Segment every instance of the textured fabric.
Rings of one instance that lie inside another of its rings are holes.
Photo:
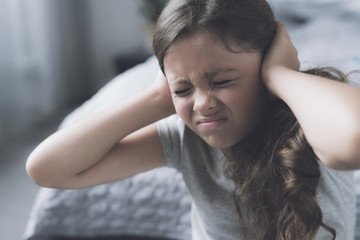
[[[191,219],[193,231],[193,240],[234,240],[240,238],[238,217],[233,197],[234,183],[225,177],[223,173],[222,168],[225,158],[221,151],[210,147],[199,137],[186,126],[181,119],[175,115],[167,119],[163,120],[158,123],[158,129],[168,166],[173,167],[180,171],[183,175],[184,180],[193,199]],[[320,162],[321,176],[318,189],[318,201],[323,213],[323,221],[337,230],[337,239],[341,239],[348,240],[353,239],[353,235],[355,222],[355,196],[353,172],[336,171],[328,168]],[[320,229],[316,237],[317,240],[324,240],[331,239],[331,235],[326,231]],[[248,230],[248,234],[246,239],[252,240],[256,231],[256,226],[246,226]]]
[[[38,235],[59,236],[77,236],[88,237],[101,235],[106,236],[119,236],[124,235],[158,237],[164,237],[175,239],[188,240],[190,235],[190,208],[191,200],[185,188],[181,175],[174,170],[165,167],[150,171],[122,181],[78,190],[68,190],[42,189],[38,195],[32,213],[31,219],[28,224],[25,239],[30,239]]]

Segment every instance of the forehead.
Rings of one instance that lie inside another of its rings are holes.
[[[189,77],[184,75],[196,74],[207,75],[207,76],[222,73],[228,73],[236,71],[245,71],[250,68],[250,65],[260,65],[260,61],[261,57],[259,52],[252,52],[246,51],[239,46],[235,44],[231,46],[232,51],[226,47],[223,41],[214,34],[206,32],[201,32],[182,39],[177,40],[169,49],[164,60],[164,70],[168,78],[181,77]]]
[[[231,41],[224,40],[218,36],[218,35],[206,30],[198,30],[184,37],[178,39],[171,45],[166,54],[165,59],[170,53],[180,49],[180,51],[184,51],[186,49],[190,49],[190,51],[197,50],[202,50],[202,52],[206,52],[209,54],[232,53],[246,52],[240,45],[235,43],[235,41]],[[226,45],[225,42],[226,41]]]

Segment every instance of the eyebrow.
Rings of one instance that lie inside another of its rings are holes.
[[[217,75],[222,73],[237,72],[237,70],[232,68],[222,68],[224,69],[219,69],[211,72],[207,72],[204,74],[204,78],[210,80],[208,79],[212,79],[217,76]],[[179,78],[174,79],[174,81],[169,85],[188,85],[189,83],[190,82],[186,79],[181,77]]]
[[[183,78],[178,78],[174,80],[170,85],[188,85],[189,83],[190,82]]]
[[[215,71],[211,72],[208,72],[203,75],[208,79],[211,79],[215,77],[217,75],[222,73],[235,72],[236,72],[236,70],[232,68],[226,68],[222,69],[219,69]]]

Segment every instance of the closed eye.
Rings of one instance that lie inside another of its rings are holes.
[[[214,85],[217,86],[224,85],[231,82],[233,80],[222,80],[224,81],[213,82]]]
[[[190,90],[190,88],[185,88],[187,89],[183,89],[175,91],[173,92],[177,95],[186,95]]]

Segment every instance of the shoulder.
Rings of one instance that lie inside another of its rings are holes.
[[[212,148],[200,137],[194,132],[183,122],[181,118],[176,115],[173,115],[169,117],[161,120],[157,122],[158,132],[162,146],[164,155],[166,159],[168,166],[174,167],[182,172],[189,168],[196,168],[202,166],[209,163],[210,159],[216,158],[218,153]]]
[[[320,160],[318,160],[319,168],[321,172],[320,183],[328,184],[332,184],[331,185],[334,189],[339,188],[353,189],[355,185],[354,171],[337,170],[329,167],[326,165]]]
[[[201,138],[190,129],[178,115],[175,114],[171,116],[161,120],[157,122],[157,126],[159,135],[162,140],[162,142],[166,141],[172,141],[172,142],[169,143],[177,144],[183,143],[180,145],[185,146],[189,144],[199,144],[203,142]],[[166,142],[166,145],[170,144],[168,143],[170,142]],[[185,145],[183,144],[185,141]]]
[[[355,222],[356,203],[355,192],[355,186],[354,171],[343,171],[330,168],[320,161],[318,161],[321,175],[317,192],[317,201],[322,210],[324,223],[325,223],[337,229],[337,236],[341,239],[348,239],[347,234],[352,233]]]

